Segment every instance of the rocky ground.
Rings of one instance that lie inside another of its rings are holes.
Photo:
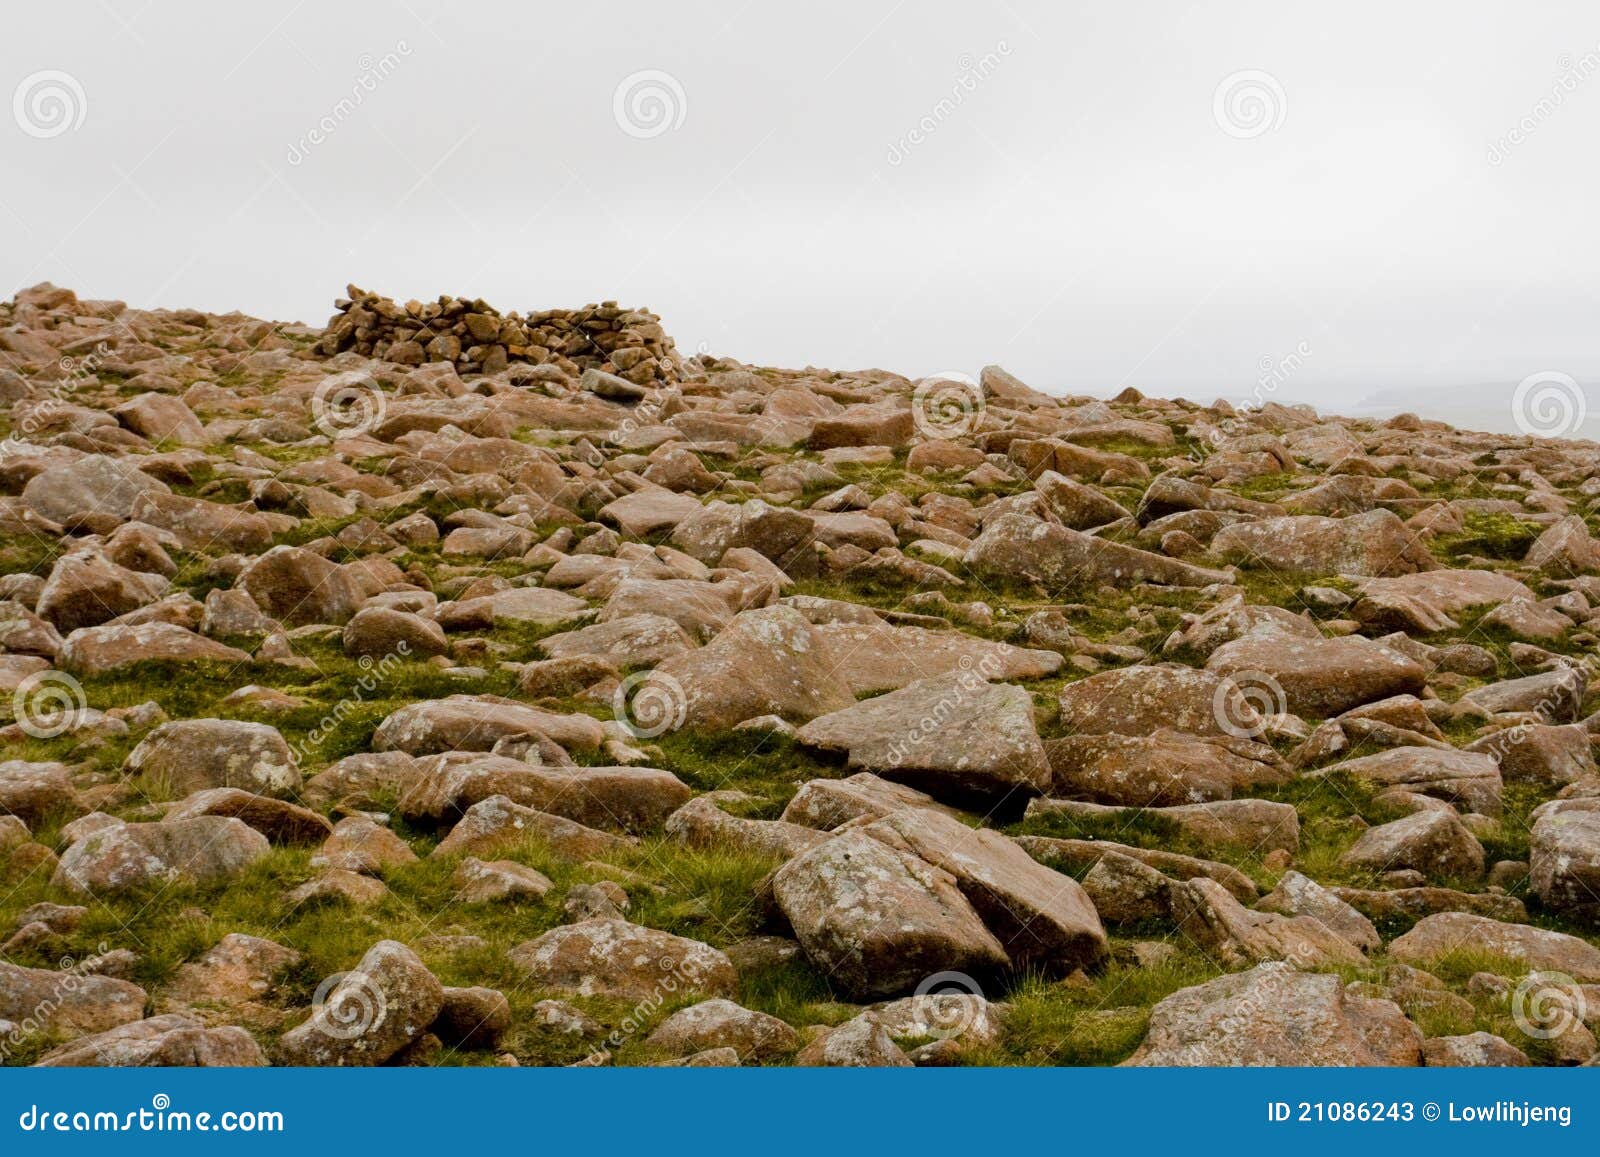
[[[1408,415],[1382,423],[1324,418],[1302,407],[1048,397],[994,366],[975,380],[756,367],[676,350],[652,313],[609,305],[518,316],[466,299],[401,305],[352,288],[327,329],[93,301],[45,284],[0,308],[0,678],[12,721],[0,728],[0,1053],[9,1064],[1290,1064],[1512,1065],[1592,1063],[1600,1019],[1600,786],[1588,676],[1600,615],[1600,545],[1592,537],[1600,446],[1461,431]]]

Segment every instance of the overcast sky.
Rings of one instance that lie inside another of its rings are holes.
[[[13,6],[0,47],[0,88],[13,102],[0,127],[0,289],[51,280],[92,296],[323,323],[347,280],[401,299],[450,292],[526,310],[614,298],[656,309],[679,344],[766,364],[968,372],[996,360],[1041,389],[1104,393],[1132,384],[1152,394],[1249,399],[1268,375],[1274,396],[1352,411],[1378,393],[1446,415],[1477,397],[1496,426],[1518,381],[1548,371],[1600,386],[1600,149],[1600,9],[1590,2],[1281,4],[948,2],[495,4],[147,3]]]

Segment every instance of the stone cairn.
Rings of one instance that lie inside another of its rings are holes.
[[[403,365],[451,362],[459,373],[498,373],[513,363],[554,366],[574,377],[589,368],[616,375],[643,387],[679,381],[681,363],[672,339],[665,332],[657,315],[647,309],[626,309],[611,301],[576,308],[502,314],[481,300],[440,296],[437,301],[400,303],[349,285],[315,349],[325,357],[349,351]]]

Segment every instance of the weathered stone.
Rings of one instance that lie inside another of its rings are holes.
[[[383,1064],[421,1035],[435,1020],[444,1004],[444,988],[408,947],[386,939],[373,946],[352,971],[330,977],[322,1004],[315,1006],[309,1019],[280,1038],[277,1051],[281,1062],[289,1065],[358,1066]]]
[[[183,794],[216,787],[236,787],[262,796],[285,797],[298,787],[301,777],[288,744],[275,727],[265,724],[218,719],[187,719],[162,724],[149,734],[126,758],[123,771],[131,775],[141,775]]]
[[[205,816],[168,822],[119,824],[75,840],[62,856],[51,880],[54,885],[79,892],[110,893],[155,884],[179,881],[203,883],[232,876],[267,854],[270,848],[267,838],[237,819],[217,816]]]
[[[534,985],[584,996],[600,995],[634,999],[660,999],[675,993],[701,993],[732,998],[737,988],[737,975],[724,953],[702,943],[617,919],[598,919],[559,927],[509,950],[509,960]]]
[[[1299,972],[1287,963],[1271,962],[1174,993],[1154,1006],[1146,1039],[1126,1064],[1137,1066],[1213,1067],[1218,1066],[1415,1066],[1421,1063],[1422,1034],[1391,1001],[1348,995],[1336,974]]]

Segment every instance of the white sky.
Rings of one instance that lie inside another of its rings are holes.
[[[1600,387],[1600,232],[1594,225],[1600,153],[1600,10],[1592,3],[1123,4],[830,2],[788,6],[614,1],[605,5],[96,3],[8,10],[0,52],[0,96],[13,96],[12,116],[0,115],[0,292],[46,279],[141,306],[187,306],[322,323],[347,280],[397,297],[476,294],[504,309],[533,309],[612,298],[657,309],[681,345],[776,365],[881,366],[916,375],[1002,363],[1041,389],[1248,398],[1266,363],[1309,350],[1275,396],[1350,411],[1376,392],[1446,417],[1479,399],[1492,426],[1520,378],[1551,369]],[[1226,133],[1213,101],[1223,79],[1248,69],[1271,74],[1269,127],[1254,137]],[[663,71],[673,112],[662,132],[619,127],[613,97],[626,76]],[[46,70],[70,74],[73,128],[28,105]],[[395,67],[361,91],[357,78],[388,53]]]

